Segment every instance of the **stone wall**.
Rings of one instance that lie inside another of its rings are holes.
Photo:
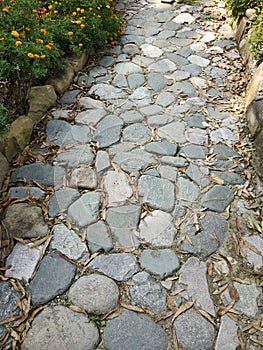
[[[1,188],[6,175],[10,169],[12,160],[22,152],[25,147],[30,141],[34,125],[37,122],[42,118],[46,111],[56,104],[58,96],[64,93],[70,85],[74,77],[84,66],[87,62],[88,58],[88,54],[86,52],[80,59],[68,59],[68,67],[65,72],[58,74],[58,76],[49,80],[45,86],[36,86],[31,88],[29,96],[29,113],[25,116],[21,116],[14,121],[11,125],[9,132],[0,138],[0,188]]]

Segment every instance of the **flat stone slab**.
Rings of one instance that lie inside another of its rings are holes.
[[[119,141],[121,134],[121,129],[123,124],[123,120],[120,118],[114,115],[109,115],[105,117],[98,123],[98,124],[94,133],[93,136],[92,140],[97,143],[100,148],[107,147]]]
[[[149,309],[154,312],[159,313],[166,310],[167,306],[166,305],[166,292],[159,282],[156,282],[147,272],[143,271],[144,272],[140,272],[133,276],[132,281],[133,285],[129,286],[129,290],[131,297],[132,303],[136,305],[143,306]]]
[[[171,143],[166,141],[163,141],[159,142],[151,142],[145,145],[145,150],[150,153],[153,153],[158,155],[169,156],[173,156],[176,154],[177,150],[177,144]]]
[[[163,50],[162,50],[156,46],[149,44],[146,43],[146,44],[141,45],[141,49],[144,55],[148,57],[155,58],[159,57],[163,54]]]
[[[209,171],[208,169],[200,167],[194,164],[190,164],[186,171],[185,172],[186,175],[197,184],[202,188],[203,188],[209,185],[210,183],[209,178],[208,180]]]
[[[223,212],[226,208],[234,200],[234,196],[233,192],[229,187],[221,185],[216,185],[208,191],[202,198],[202,205],[207,208],[214,211],[219,212]]]
[[[84,189],[93,190],[97,188],[98,182],[97,176],[95,172],[92,168],[82,167],[73,170],[71,174],[69,184],[71,187]]]
[[[92,253],[94,253],[102,249],[106,252],[110,251],[113,247],[113,245],[109,230],[108,229],[106,224],[102,221],[99,221],[91,225],[89,225],[86,231],[86,239],[88,243],[90,249]]]
[[[111,165],[109,155],[106,151],[102,151],[100,150],[97,152],[95,164],[97,172],[99,173],[104,171],[108,169]]]
[[[148,216],[144,218],[141,222],[139,226],[140,235],[141,239],[145,241],[150,243],[156,247],[169,246],[173,246],[174,242],[175,236],[177,232],[173,224],[173,217],[169,214],[165,212],[159,210],[155,210]]]
[[[230,158],[234,159],[236,158],[240,158],[240,154],[239,154],[233,150],[233,149],[226,145],[221,143],[219,143],[217,144],[212,146],[213,151],[217,159],[220,159],[227,160]]]
[[[2,321],[7,318],[11,316],[19,313],[18,309],[14,310],[16,304],[16,300],[19,296],[19,294],[9,282],[4,281],[0,281],[0,306],[1,304],[0,313],[0,321]],[[0,325],[0,337],[6,333],[7,332],[6,328],[2,325]]]
[[[135,142],[133,143],[140,142],[144,142],[150,139],[152,135],[152,133],[150,129],[143,124],[138,123],[134,123],[134,124],[127,126],[123,131],[123,140],[127,142]]]
[[[99,333],[94,323],[82,313],[75,312],[64,306],[58,305],[59,306],[49,307],[45,309],[34,318],[32,325],[21,348],[23,350],[39,349],[54,350],[95,350],[99,342]]]
[[[77,145],[67,149],[63,150],[56,156],[55,161],[62,165],[70,167],[74,167],[82,165],[87,165],[92,164],[94,159],[94,155],[90,146],[86,145]]]
[[[22,186],[18,186],[20,187],[11,187],[8,192],[8,196],[9,196],[14,199],[19,199],[29,197],[38,197],[42,199],[44,199],[46,194],[44,193],[46,192],[42,190],[38,187]]]
[[[123,152],[117,153],[113,159],[113,161],[117,163],[123,170],[129,173],[147,168],[148,166],[153,165],[157,163],[157,161],[154,156],[143,150],[133,150],[129,152]]]
[[[142,73],[142,68],[138,65],[134,63],[130,62],[123,62],[115,65],[114,70],[116,73],[126,75],[136,73]]]
[[[5,214],[5,218],[3,221],[4,226],[3,235],[4,238],[7,238],[7,233],[9,237],[31,238],[38,237],[38,236],[43,237],[48,234],[49,229],[46,223],[45,223],[43,214],[41,208],[36,206],[31,206],[26,203],[17,203],[9,205],[7,209]]]
[[[88,192],[86,193],[85,193],[78,199],[72,204],[70,206],[68,209],[68,214],[73,221],[79,226],[82,227],[92,223],[96,221],[97,218],[99,213],[100,201],[100,194],[97,192]]]
[[[31,296],[32,304],[35,305],[45,304],[57,296],[65,292],[68,288],[72,282],[74,278],[76,270],[76,266],[62,258],[57,254],[51,253],[43,258],[35,275],[31,282],[30,282],[28,291]]]
[[[108,84],[102,83],[97,84],[93,85],[89,92],[90,95],[94,94],[98,96],[101,100],[112,100],[125,97],[127,95],[125,91],[121,89],[115,87]]]
[[[80,195],[78,191],[74,189],[68,188],[61,188],[63,189],[56,190],[52,196],[51,196],[49,201],[48,208],[49,216],[53,217],[57,215],[60,211],[64,211],[75,201],[80,197]]]
[[[119,290],[117,284],[111,279],[105,276],[97,274],[92,274],[87,276],[81,276],[70,288],[68,292],[68,298],[76,305],[84,309],[88,312],[96,315],[100,315],[111,311],[116,308],[118,304],[119,294]]]
[[[204,146],[198,145],[190,144],[182,147],[179,153],[179,154],[183,154],[187,157],[191,159],[206,159],[206,153],[208,152],[208,148]]]
[[[215,310],[214,305],[210,296],[207,280],[207,268],[206,263],[199,261],[199,259],[194,257],[190,257],[182,267],[179,272],[179,282],[180,288],[186,289],[179,294],[179,295],[188,300],[193,300],[198,308],[200,308],[215,317]]]
[[[175,199],[174,189],[174,185],[170,181],[166,179],[162,179],[152,176],[147,175],[143,175],[140,179],[138,184],[138,188],[139,196],[141,196],[141,202],[146,204],[150,206],[150,207],[154,209],[158,209],[170,212],[173,208]]]
[[[65,175],[65,168],[58,166],[52,166],[47,163],[36,162],[28,165],[25,165],[17,169],[12,173],[11,178],[12,182],[26,180],[27,183],[38,182],[46,186],[52,186],[57,185],[63,182],[63,179]]]
[[[120,315],[113,319],[108,321],[105,328],[103,338],[103,343],[108,350],[128,350],[133,349],[156,350],[167,350],[168,340],[164,331],[147,316],[128,310],[123,310]]]
[[[53,238],[51,244],[51,248],[59,251],[70,259],[78,261],[79,260],[85,259],[89,257],[89,254],[86,246],[81,240],[74,230],[70,230],[63,224],[58,224],[54,226],[53,234]]]
[[[215,346],[215,350],[224,350],[235,349],[239,346],[239,341],[237,335],[238,324],[231,318],[227,315],[225,315],[221,317],[221,322],[216,342]]]
[[[102,273],[118,281],[122,281],[127,280],[131,277],[138,271],[138,267],[137,263],[136,258],[133,254],[127,253],[117,253],[113,254],[107,255],[102,254],[94,258],[87,266],[92,269]]]
[[[154,72],[161,73],[165,74],[163,73],[173,72],[175,69],[176,71],[176,66],[173,62],[166,58],[165,58],[149,65],[148,70]]]
[[[154,91],[158,91],[166,87],[168,82],[168,81],[162,74],[155,72],[150,72],[147,76],[147,80],[148,84]]]
[[[133,194],[133,192],[129,184],[127,176],[123,173],[114,171],[108,171],[104,177],[103,179],[103,183],[107,196],[108,206],[115,206],[123,203],[129,199]]]
[[[263,239],[257,235],[252,235],[250,236],[244,236],[243,238],[245,242],[246,246],[246,258],[249,263],[253,266],[255,270],[259,270],[263,265]]]
[[[150,249],[146,249],[141,253],[140,260],[141,267],[151,274],[153,274],[157,277],[161,279],[173,275],[179,268],[179,260],[177,256],[173,250],[169,249],[160,249],[154,250]]]
[[[142,114],[135,110],[129,110],[124,112],[120,115],[120,116],[123,120],[125,124],[135,123],[142,122],[144,118],[143,118]]]
[[[181,206],[190,207],[195,203],[197,202],[198,197],[200,193],[198,186],[191,181],[182,177],[179,177],[177,183],[178,190],[177,197]]]
[[[86,110],[79,113],[78,114],[75,119],[75,122],[79,124],[85,124],[83,125],[93,126],[95,125],[107,114],[104,108],[102,106],[101,108],[97,108],[91,109]]]
[[[174,326],[176,333],[177,338],[179,345],[184,347],[188,350],[197,350],[195,349],[209,350],[213,348],[213,344],[215,335],[215,330],[212,324],[205,318],[199,314],[195,312],[191,311],[186,311],[178,316],[174,322]]]
[[[160,138],[163,138],[170,142],[182,144],[186,142],[185,131],[185,124],[181,122],[174,122],[167,125],[158,128],[157,133]]]
[[[43,253],[43,245],[33,248],[31,243],[27,244],[23,244],[18,242],[14,247],[11,253],[6,260],[6,266],[12,266],[5,272],[5,276],[8,277],[16,278],[20,280],[24,279],[27,283],[32,277],[37,265],[41,258]]]
[[[186,23],[191,24],[194,22],[195,22],[195,17],[194,17],[188,13],[184,12],[176,16],[173,20],[173,22],[182,24]]]

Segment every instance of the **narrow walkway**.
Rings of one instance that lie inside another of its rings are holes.
[[[242,155],[247,139],[241,139],[242,119],[242,65],[222,2],[206,1],[202,4],[163,4],[158,0],[122,1],[126,13],[127,27],[121,45],[117,46],[86,74],[80,74],[72,90],[65,93],[56,109],[52,110],[36,131],[38,137],[27,148],[11,175],[9,194],[11,199],[6,206],[2,238],[21,237],[7,259],[5,277],[11,277],[0,282],[0,320],[19,313],[19,306],[24,312],[16,319],[11,319],[13,332],[6,344],[17,341],[23,350],[91,350],[95,349],[120,350],[209,350],[262,349],[262,320],[259,316],[262,303],[259,270],[262,266],[263,247],[262,240],[252,227],[249,207],[251,195],[249,185],[250,172]],[[6,332],[5,326],[0,326],[0,337]],[[28,239],[37,237],[33,247]],[[16,297],[20,297],[21,303],[16,305]]]

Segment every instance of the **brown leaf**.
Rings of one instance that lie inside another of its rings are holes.
[[[242,332],[239,326],[237,329],[237,335],[241,350],[246,350],[246,344],[243,339],[242,334]]]
[[[171,324],[173,324],[176,318],[182,313],[191,308],[194,304],[194,302],[190,301],[187,302],[183,304],[178,308],[171,321]]]
[[[231,301],[227,306],[223,306],[219,307],[218,312],[217,312],[219,316],[223,316],[224,315],[234,306],[235,302],[235,300],[231,300]]]
[[[168,295],[167,298],[167,307],[175,313],[177,309],[177,304],[171,295]]]
[[[144,312],[144,309],[140,307],[133,305],[126,304],[121,302],[120,304],[123,308],[134,311],[142,313]]]
[[[207,270],[208,275],[211,276],[213,273],[214,268],[214,264],[212,261],[209,265],[209,266]]]
[[[202,315],[209,320],[209,322],[213,324],[215,327],[217,326],[213,319],[206,311],[199,309],[198,308],[197,313],[198,313]]]
[[[71,310],[79,313],[83,313],[83,314],[87,315],[87,312],[85,311],[86,310],[78,306],[74,305],[69,305],[69,309],[71,309]]]
[[[220,185],[223,185],[224,184],[224,180],[217,176],[218,175],[212,174],[209,176],[211,181],[216,183]]]
[[[229,282],[228,285],[228,289],[230,297],[232,300],[237,301],[239,300],[239,295],[237,291],[237,290],[232,282]]]

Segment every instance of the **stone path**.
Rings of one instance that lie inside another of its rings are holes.
[[[37,130],[39,138],[26,149],[21,162],[12,172],[2,227],[3,238],[20,237],[6,261],[7,270],[0,284],[0,321],[9,317],[10,324],[0,325],[0,335],[9,349],[12,341],[25,350],[41,349],[159,350],[173,349],[206,350],[262,349],[262,284],[261,275],[263,252],[262,238],[253,227],[251,198],[255,201],[248,185],[251,174],[241,153],[246,142],[240,137],[243,126],[241,118],[242,98],[238,97],[242,66],[223,4],[217,0],[196,4],[164,4],[157,0],[126,1],[119,6],[126,9],[126,32],[119,45],[106,55],[86,74],[80,74],[74,87],[63,95],[57,108],[52,110]],[[8,329],[13,337],[5,336]]]

